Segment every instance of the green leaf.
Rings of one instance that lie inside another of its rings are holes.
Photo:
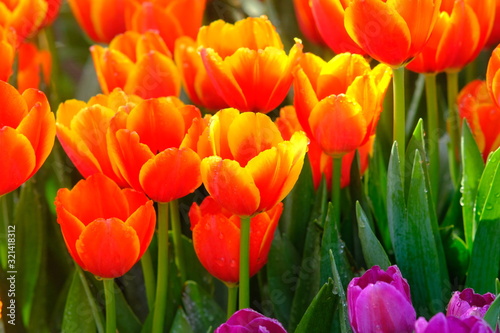
[[[480,152],[467,122],[464,122],[462,129],[461,151],[463,171],[462,177],[461,188],[462,195],[461,202],[462,206],[465,242],[470,251],[471,249],[475,230],[474,221],[474,208],[479,182],[484,169],[484,163]]]
[[[368,268],[377,265],[386,270],[391,264],[387,255],[384,249],[379,241],[371,229],[368,219],[359,202],[356,202],[356,213],[358,225],[358,232],[361,243],[364,258]]]
[[[119,333],[129,333],[140,332],[142,326],[139,320],[127,302],[123,294],[118,287],[115,287],[116,316],[117,326]]]
[[[500,234],[500,150],[498,150],[490,155],[479,184],[475,208],[476,212],[477,228],[473,241],[471,257],[466,285],[474,289],[478,293],[495,292],[495,280],[498,276],[498,272],[500,268]]]
[[[500,324],[500,294],[497,294],[495,299],[488,309],[484,317],[484,319],[490,326],[494,331],[496,327],[496,326]]]
[[[20,303],[22,307],[22,317],[25,326],[28,326],[30,321],[32,304],[36,285],[39,275],[42,257],[44,253],[45,237],[43,210],[40,201],[40,196],[33,184],[31,180],[23,185],[20,196],[19,201],[16,206],[14,219],[15,227],[15,250],[16,262],[15,267],[8,267],[10,272],[19,270],[23,274],[19,274],[16,282],[18,285]]]
[[[470,253],[464,241],[460,238],[455,230],[451,226],[442,230],[443,247],[444,246],[447,263],[450,270],[450,276],[453,278],[457,278],[461,281],[465,281],[465,278],[469,264]]]
[[[339,295],[339,307],[340,311],[339,319],[340,323],[341,333],[352,333],[351,327],[349,322],[347,304],[344,286],[342,283],[333,253],[330,250],[330,260],[333,274],[334,286],[333,293]]]
[[[193,333],[186,314],[182,308],[179,308],[174,318],[174,320],[171,328],[170,333]]]
[[[309,332],[322,333],[327,333],[331,332],[332,320],[332,315],[336,310],[337,305],[339,301],[339,295],[333,293],[334,285],[333,280],[330,278],[327,283],[324,284],[318,293],[314,298],[297,327],[294,333],[305,333]]]
[[[69,333],[90,332],[88,333],[96,332],[96,322],[93,315],[93,311],[90,303],[89,302],[88,296],[82,283],[81,277],[77,270],[75,270],[67,297],[62,326],[62,332]],[[100,332],[103,332],[102,325]]]
[[[298,277],[294,272],[294,268],[298,271],[300,264],[300,255],[288,238],[286,234],[282,235],[277,230],[268,256],[267,271],[267,277],[270,289],[274,296],[270,298],[273,305],[274,313],[277,319],[282,323],[284,327],[288,327],[294,293]]]
[[[188,321],[194,333],[205,333],[209,327],[215,328],[224,322],[225,322],[226,316],[225,312],[221,309],[214,299],[195,282],[193,281],[186,281],[182,298],[182,300]]]

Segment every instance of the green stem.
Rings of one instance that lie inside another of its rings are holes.
[[[153,321],[153,327],[152,332],[156,333],[160,333],[164,331],[164,323],[166,308],[166,304],[168,281],[168,250],[169,246],[168,233],[169,226],[168,203],[158,203],[158,268],[157,283]]]
[[[436,78],[436,74],[425,74],[425,80],[427,108],[428,134],[428,144],[430,164],[429,165],[431,194],[435,200],[438,196],[439,182],[439,173],[440,165],[439,156],[440,158],[439,149],[439,125],[438,106],[437,99]]]
[[[153,265],[150,250],[149,252],[149,248],[144,254],[141,259],[141,263],[143,274],[146,291],[146,295],[148,304],[148,307],[150,312],[153,310],[155,297],[155,279]]]
[[[116,307],[115,298],[114,283],[114,279],[103,279],[104,285],[106,304],[106,333],[116,333]]]
[[[170,202],[170,215],[172,223],[173,241],[175,252],[175,261],[177,268],[180,273],[182,283],[186,282],[186,274],[185,263],[182,244],[182,235],[180,219],[178,201],[174,200]]]
[[[227,319],[229,319],[233,314],[236,310],[237,306],[237,302],[238,286],[236,285],[227,285],[228,290],[227,309]]]
[[[100,313],[96,304],[92,293],[89,287],[88,282],[83,271],[78,264],[75,263],[76,270],[81,282],[84,289],[84,291],[87,297],[88,302],[91,309],[92,314],[94,318],[97,330],[100,333],[104,332],[104,327],[102,323],[102,319]]]
[[[455,188],[458,184],[459,171],[458,168],[460,141],[460,126],[456,102],[458,94],[458,71],[453,73],[447,73],[447,95],[449,112],[448,113],[447,125],[450,138],[451,149],[450,156],[450,172]]]
[[[249,254],[250,232],[250,217],[242,217],[240,225],[240,258],[239,281],[239,309],[249,308],[250,300],[250,289]]]
[[[405,107],[405,84],[404,79],[405,69],[404,67],[401,67],[393,69],[393,99],[394,103],[393,126],[393,135],[394,141],[396,141],[398,145],[399,157],[401,165],[401,170],[405,171],[405,152],[406,148],[405,117],[406,112]]]
[[[342,157],[333,157],[332,160],[333,166],[332,164],[333,169],[332,178],[331,191],[332,201],[334,212],[335,223],[340,227],[340,217],[341,213],[340,204],[341,180],[342,161]]]

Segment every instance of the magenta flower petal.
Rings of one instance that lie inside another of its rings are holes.
[[[494,333],[490,326],[481,318],[477,317],[460,318],[452,316],[446,316],[442,313],[438,313],[427,322],[422,316],[415,323],[415,333]]]
[[[446,315],[449,316],[453,316],[463,318],[470,316],[477,316],[482,318],[495,298],[495,295],[491,293],[487,293],[483,295],[478,294],[473,292],[475,291],[471,288],[467,288],[460,292],[454,292],[448,304]]]
[[[275,319],[269,318],[251,309],[243,309],[234,313],[227,321],[216,329],[214,333],[286,333],[286,331],[283,327],[280,322]]]

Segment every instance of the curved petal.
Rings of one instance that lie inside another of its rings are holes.
[[[116,14],[117,10],[123,6],[123,0],[108,0],[104,1],[93,1],[90,10],[90,17],[99,41],[109,42],[117,35],[125,31],[125,24],[124,15]],[[114,15],[110,15],[110,13],[115,13]]]
[[[99,218],[88,225],[83,231],[76,243],[76,247],[78,254],[86,269],[93,274],[103,278],[115,278],[124,275],[139,260],[140,246],[137,234],[134,229],[116,218],[105,219]]]
[[[488,62],[486,77],[486,79],[488,90],[492,99],[496,104],[498,106],[500,106],[500,47],[497,46],[493,51]]]
[[[228,135],[229,137],[229,129],[234,120],[240,115],[239,111],[233,108],[229,108],[218,111],[211,119],[210,118],[208,131],[204,133],[204,137],[208,136],[207,141],[211,145],[212,151],[211,155],[217,155],[225,159],[234,159],[229,144]]]
[[[356,149],[362,144],[367,132],[367,124],[359,104],[349,96],[341,94],[337,96],[333,95],[326,98],[319,102],[312,112],[309,118],[309,123],[315,139],[322,148],[324,152],[332,156],[341,156]]]
[[[411,41],[412,37],[407,24],[401,15],[397,12],[395,8],[384,2],[379,0],[366,0],[364,1],[352,1],[345,11],[345,27],[350,37],[364,50],[372,57],[379,61],[392,66],[400,66],[409,60],[414,54],[410,56]]]
[[[109,40],[105,41],[99,40],[98,36],[94,28],[90,13],[92,4],[95,1],[87,0],[68,0],[71,10],[73,14],[78,22],[79,26],[83,29],[92,40],[99,42],[109,42]]]
[[[137,52],[139,40],[141,36],[140,33],[133,31],[126,31],[124,34],[120,34],[113,38],[109,44],[109,49],[112,49],[124,55],[129,58],[132,62],[136,63],[138,56],[138,52]]]
[[[156,214],[155,210],[153,206],[153,202],[149,200],[144,205],[140,206],[137,210],[133,211],[132,215],[128,218],[125,224],[131,227],[136,231],[140,246],[138,258],[142,257],[142,256],[147,249],[152,239],[155,230],[156,220]]]
[[[6,82],[0,80],[0,100],[2,100],[3,107],[0,113],[0,129],[4,126],[8,126],[14,128],[16,128],[27,114],[29,109],[28,108],[26,102],[15,88]]]
[[[200,164],[200,158],[194,151],[188,148],[183,149],[171,148],[161,152],[145,163],[140,172],[139,179],[141,185],[147,195],[154,200],[158,202],[169,202],[182,197],[193,192],[201,185]]]
[[[279,130],[269,117],[261,113],[251,113],[247,112],[241,114],[233,120],[229,128],[227,135],[228,144],[234,159],[243,167],[253,158],[259,154],[259,153],[278,145],[283,139]]]
[[[260,196],[259,191],[251,175],[246,169],[241,167],[238,162],[231,160],[224,160],[217,156],[211,156],[202,160],[201,165],[201,174],[203,182],[207,190],[214,199],[222,206],[238,216],[251,216],[257,211],[260,201]]]
[[[120,52],[112,49],[106,49],[98,45],[94,45],[90,47],[91,54],[96,72],[99,83],[103,93],[108,94],[115,88],[125,88],[129,73],[134,68],[134,63],[126,56]]]
[[[294,75],[294,106],[296,110],[298,120],[301,126],[307,134],[311,137],[313,137],[311,129],[308,120],[312,110],[319,102],[315,91],[313,87],[317,83],[311,81],[304,71],[303,69],[299,68]]]
[[[137,62],[134,67],[130,70],[128,78],[123,88],[126,93],[131,94],[135,94],[143,98],[151,98],[169,96],[178,96],[180,93],[181,80],[177,68],[172,59],[156,51],[151,51],[139,57]]]
[[[56,121],[57,123],[69,128],[71,124],[71,121],[75,115],[79,113],[81,109],[87,107],[87,103],[79,100],[74,99],[70,99],[63,102],[59,104],[56,114]]]
[[[4,194],[12,191],[24,183],[32,173],[36,165],[36,161],[35,152],[32,147],[30,142],[26,137],[10,127],[6,127],[0,128],[0,147],[2,147],[0,154],[0,196]]]
[[[298,178],[302,169],[305,155],[307,151],[308,140],[304,132],[296,132],[289,141],[282,142],[276,147],[262,152],[256,157],[249,161],[246,168],[253,179],[260,193],[260,203],[258,209],[259,212],[269,210],[284,199],[292,189]]]
[[[302,33],[306,38],[314,43],[322,45],[326,42],[323,40],[314,20],[311,4],[309,0],[294,0],[293,3],[298,24],[300,29]]]
[[[42,23],[47,13],[48,7],[47,1],[41,0],[33,0],[29,1],[21,1],[17,2],[17,5],[12,14],[10,25],[15,29],[18,36],[23,39],[28,37],[38,30]]]

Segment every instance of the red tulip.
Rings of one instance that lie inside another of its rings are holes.
[[[55,201],[57,217],[66,245],[71,256],[83,269],[103,278],[115,278],[124,275],[142,256],[150,244],[155,228],[156,216],[152,201],[147,199],[144,194],[130,189],[121,189],[111,180],[102,174],[96,174],[77,183],[72,190],[64,188],[58,191]]]
[[[240,217],[232,214],[217,203],[215,199],[207,196],[199,207],[195,202],[191,207],[189,214],[193,236],[193,243],[196,253],[202,264],[212,275],[229,284],[236,284],[239,280],[240,236]],[[283,206],[280,202],[270,210],[261,213],[251,218],[250,249],[249,255],[250,265],[250,277],[255,274],[267,263],[267,258],[278,222],[282,212]]]
[[[0,171],[0,196],[16,189],[36,173],[45,161],[52,150],[55,137],[55,120],[46,97],[41,91],[34,89],[28,89],[21,94],[13,87],[4,81],[0,81],[0,98],[3,102],[3,106],[0,112]]]

